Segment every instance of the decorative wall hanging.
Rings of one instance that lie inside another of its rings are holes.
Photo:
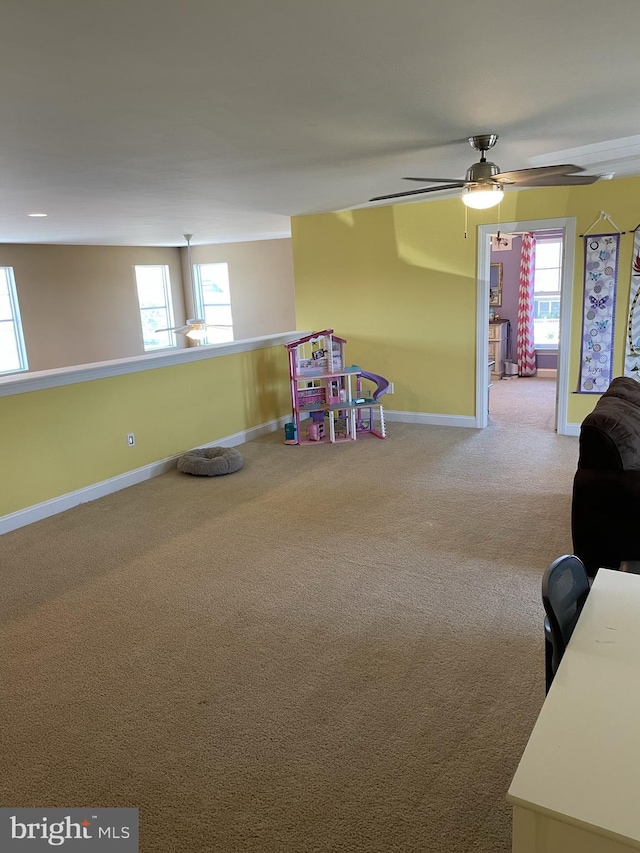
[[[634,245],[632,257],[631,281],[628,322],[626,333],[624,375],[640,381],[640,256],[640,230],[636,230],[634,236]]]
[[[608,387],[612,378],[612,366],[615,311],[615,300],[617,280],[620,233],[611,234],[585,235],[585,272],[580,377],[578,393],[602,394]]]

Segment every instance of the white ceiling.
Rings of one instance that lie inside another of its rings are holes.
[[[460,178],[477,156],[465,140],[472,133],[497,132],[501,138],[490,156],[504,171],[556,161],[554,152],[596,147],[598,172],[640,174],[640,157],[627,142],[609,142],[637,134],[640,4],[635,0],[537,0],[485,0],[481,2],[418,0],[210,0],[6,0],[2,3],[0,67],[0,242],[144,245],[184,245],[183,234],[192,232],[194,244],[289,236],[291,215],[361,206],[372,196],[417,188],[400,179],[411,174]],[[31,219],[28,212],[48,212],[47,218]]]

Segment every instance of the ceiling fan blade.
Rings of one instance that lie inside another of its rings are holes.
[[[575,165],[568,164],[566,165],[560,165],[537,167],[500,173],[493,176],[493,180],[501,183],[510,184],[521,184],[534,176],[548,176],[569,175],[586,171],[583,167]]]
[[[155,329],[155,332],[174,332],[172,331],[181,332],[187,330],[191,327],[189,326],[182,326],[180,327],[171,327],[159,329]]]
[[[459,179],[430,178],[412,177],[404,177],[403,180],[413,181],[422,182],[420,183],[429,182],[434,182],[454,184],[455,183],[464,186],[464,181]]]
[[[458,182],[456,183],[448,184],[443,186],[431,187],[381,196],[370,199],[371,202],[375,201],[406,197],[426,193],[443,191],[449,189],[458,189],[464,185],[464,182]]]
[[[564,186],[580,186],[592,184],[599,180],[600,175],[547,175],[538,177],[532,176],[526,180],[520,182],[515,186],[525,188]],[[505,188],[512,185],[504,184]]]
[[[155,332],[169,332],[186,333],[195,329],[203,330],[207,328],[223,329],[227,329],[231,328],[231,325],[222,325],[206,323],[204,320],[189,320],[186,325],[184,325],[177,327],[171,327],[159,329],[156,329]]]

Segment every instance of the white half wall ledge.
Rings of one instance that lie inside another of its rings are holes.
[[[0,376],[0,397],[13,395],[132,373],[141,372],[160,368],[286,344],[311,332],[305,331],[292,331],[224,343],[191,347],[184,349],[166,351],[127,358],[41,371]]]

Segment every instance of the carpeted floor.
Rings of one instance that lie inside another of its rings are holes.
[[[194,478],[176,471],[0,538],[2,587],[0,724],[3,768],[0,784],[3,806],[139,806],[144,853],[328,853],[332,851],[379,853],[507,853],[510,849],[510,813],[505,794],[545,695],[539,576],[550,559],[571,549],[568,512],[578,441],[530,424],[475,430],[390,423],[387,442],[369,438],[353,445],[286,447],[279,432],[242,446],[245,468],[224,478]]]
[[[535,377],[513,377],[494,381],[489,391],[489,427],[500,428],[529,427],[549,431],[555,431],[556,379],[552,378],[533,376]]]

